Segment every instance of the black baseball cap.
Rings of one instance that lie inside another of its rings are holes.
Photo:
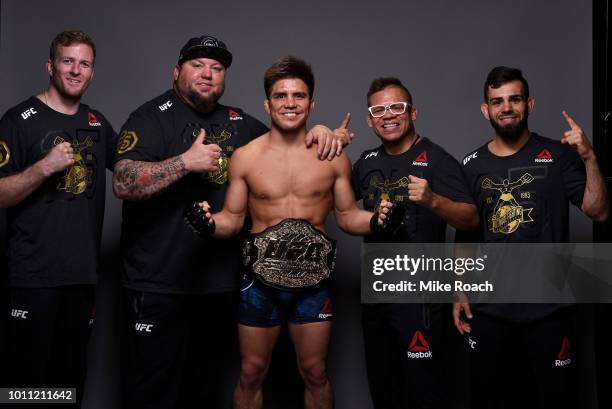
[[[225,68],[229,68],[232,62],[232,55],[228,50],[226,44],[212,36],[204,35],[205,36],[196,37],[189,39],[186,44],[182,48],[179,57],[178,63],[181,64],[188,60],[196,58],[210,58],[219,61]]]

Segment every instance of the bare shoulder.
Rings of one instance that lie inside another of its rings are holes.
[[[242,157],[256,154],[260,153],[267,143],[269,143],[269,132],[268,132],[254,139],[247,144],[239,148],[235,151],[234,155],[238,155]]]
[[[249,164],[253,162],[261,153],[268,137],[269,133],[267,133],[257,138],[256,138],[247,144],[237,149],[232,155],[230,162],[232,169],[244,171],[248,169]]]
[[[337,175],[350,175],[351,169],[351,163],[349,158],[347,154],[343,151],[340,156],[335,157],[329,162],[333,168]]]

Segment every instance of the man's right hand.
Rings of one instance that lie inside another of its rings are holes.
[[[473,316],[471,312],[470,304],[467,302],[454,302],[453,305],[453,312],[452,310],[454,324],[457,329],[461,335],[471,332],[471,326],[469,322],[464,321],[461,315],[462,312],[468,320],[472,320]]]
[[[190,172],[203,173],[214,172],[219,170],[219,159],[221,155],[221,148],[215,144],[204,144],[206,133],[204,129],[201,129],[198,135],[190,148],[184,153],[181,156],[185,165],[185,169]]]
[[[397,204],[394,204],[386,200],[381,200],[377,210],[372,216],[370,223],[370,229],[372,233],[395,234],[402,224],[405,214],[405,207]]]
[[[198,235],[202,237],[209,236],[214,233],[216,226],[210,210],[210,205],[205,201],[201,202],[194,202],[191,207],[186,210],[185,215],[185,221],[190,228]]]
[[[39,162],[43,173],[47,177],[53,174],[64,170],[74,164],[74,151],[69,142],[63,142],[53,147],[54,148]]]

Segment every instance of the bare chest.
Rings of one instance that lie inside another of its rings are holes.
[[[312,151],[307,151],[307,154],[291,155],[270,155],[266,159],[264,155],[257,163],[252,163],[247,178],[251,199],[262,200],[277,200],[286,198],[313,199],[325,197],[331,194],[334,181],[334,171],[329,161],[319,161],[315,155],[311,155]]]

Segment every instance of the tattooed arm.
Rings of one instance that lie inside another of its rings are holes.
[[[205,132],[202,130],[190,148],[185,153],[160,162],[145,162],[126,159],[118,161],[115,166],[113,177],[113,191],[118,198],[125,200],[145,200],[162,192],[169,186],[191,172],[204,173],[218,170],[219,165],[220,149],[217,145],[212,144],[204,145]]]

